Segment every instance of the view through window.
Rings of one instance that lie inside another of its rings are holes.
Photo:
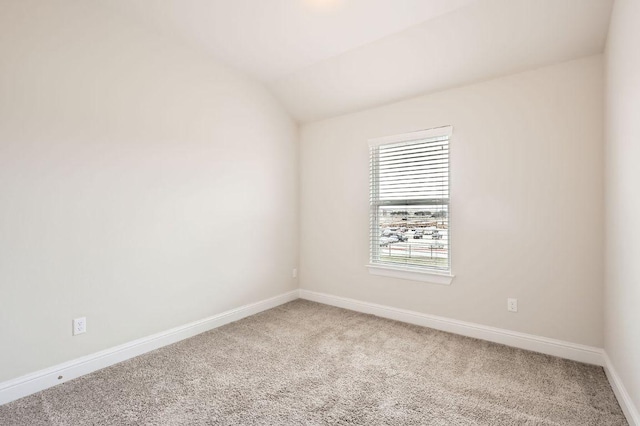
[[[370,222],[371,264],[419,268],[427,271],[450,272],[449,191],[449,141],[452,127],[439,128],[379,139],[371,141],[370,150],[370,193],[371,215]]]

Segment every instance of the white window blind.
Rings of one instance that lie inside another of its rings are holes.
[[[440,128],[377,139],[370,141],[370,262],[375,265],[403,266],[408,268],[439,272],[450,272],[449,184],[449,142],[452,130],[450,126]]]

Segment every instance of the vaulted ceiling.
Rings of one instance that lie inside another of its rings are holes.
[[[604,48],[613,0],[155,0],[101,0],[105,5],[149,27],[189,44],[222,62],[265,83],[297,120],[306,122],[387,103],[405,98],[601,52]]]

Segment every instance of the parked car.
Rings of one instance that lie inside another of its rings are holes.
[[[417,230],[416,230],[413,236],[414,239],[422,239],[424,231],[420,229],[419,229]]]
[[[386,236],[382,236],[380,239],[380,246],[383,247],[393,243],[395,243],[399,241],[397,235],[393,234],[394,235]]]
[[[435,239],[441,239],[442,237],[442,236],[439,232],[438,230],[434,230],[432,234],[432,238]]]

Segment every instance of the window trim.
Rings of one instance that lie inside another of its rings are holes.
[[[440,137],[445,137],[451,138],[453,131],[453,127],[450,125],[440,127],[401,134],[369,139],[369,147],[374,147],[390,143],[398,143],[421,139]]]
[[[369,269],[369,274],[374,275],[396,278],[415,281],[429,282],[430,283],[444,285],[450,285],[455,275],[445,272],[440,273],[436,271],[421,267],[401,266],[392,266],[384,264],[375,264],[372,263],[365,265]]]
[[[377,263],[373,261],[371,234],[369,236],[369,250],[370,262],[366,265],[370,274],[431,283],[446,285],[450,285],[455,275],[452,274],[452,267],[451,234],[448,232],[448,244],[449,270],[440,270],[423,266],[403,265],[399,264]],[[446,137],[451,140],[453,129],[452,125],[448,125],[435,128],[370,139],[368,144],[370,149],[376,147],[383,145],[396,143],[409,142],[415,140],[442,137]],[[448,220],[451,220],[450,215],[451,197],[449,184],[448,211]],[[449,161],[449,181],[450,179],[450,159]],[[369,209],[371,216],[371,203]]]

